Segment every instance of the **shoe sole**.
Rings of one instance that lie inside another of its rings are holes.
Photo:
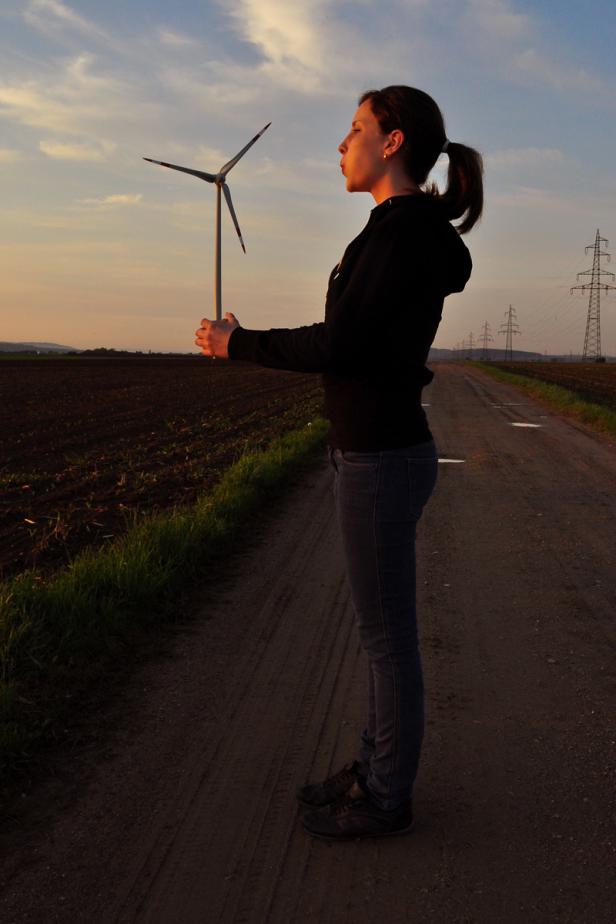
[[[316,838],[330,841],[357,840],[368,838],[373,838],[391,836],[398,836],[408,834],[412,831],[415,825],[414,820],[406,828],[398,829],[394,831],[374,833],[375,834],[358,834],[338,835],[317,833],[312,831],[303,824],[303,828],[309,835]]]
[[[346,790],[344,794],[338,795],[328,802],[321,803],[309,802],[304,800],[297,796],[297,800],[301,808],[305,808],[317,810],[321,809],[326,808],[330,805],[339,800],[348,790]]]

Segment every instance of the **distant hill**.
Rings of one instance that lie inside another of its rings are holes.
[[[23,342],[11,343],[13,342],[0,342],[0,352],[27,352],[50,353],[58,353],[81,352],[74,347],[53,343]]]
[[[463,351],[440,348],[431,348],[428,361],[470,358],[477,360],[481,359],[482,347],[472,349],[472,356],[470,350]],[[537,352],[513,350],[511,359],[520,361],[547,360],[553,358]],[[505,350],[492,348],[488,350],[488,358],[495,361],[505,361]]]
[[[512,361],[566,362],[582,362],[582,355],[573,353],[549,354],[518,350],[512,350]],[[482,347],[472,349],[472,356],[469,350],[464,351],[439,348],[431,348],[429,355],[428,362],[432,361],[461,360],[465,359],[482,360]],[[504,349],[488,349],[488,360],[496,362],[508,361]],[[616,357],[607,354],[603,361],[610,363],[616,361]],[[586,360],[587,363],[593,360]]]

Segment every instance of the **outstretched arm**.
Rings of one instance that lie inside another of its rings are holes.
[[[375,230],[365,243],[359,257],[338,282],[333,280],[332,302],[327,321],[291,329],[248,330],[241,327],[234,316],[228,312],[225,322],[203,320],[195,341],[204,354],[250,361],[269,367],[305,372],[335,372],[345,374],[364,374],[369,370],[394,371],[395,367],[422,366],[440,317],[442,296],[426,297],[422,281],[428,274],[419,241],[386,228]]]

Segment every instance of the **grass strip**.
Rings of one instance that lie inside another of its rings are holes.
[[[54,729],[75,691],[104,680],[112,655],[140,628],[170,619],[177,607],[178,596],[189,580],[230,550],[248,519],[279,493],[303,464],[309,464],[323,447],[328,422],[320,418],[275,439],[265,450],[247,450],[209,493],[190,508],[178,508],[138,519],[124,536],[103,549],[81,553],[67,568],[44,581],[32,571],[0,583],[0,773],[9,774],[28,761],[44,740],[54,737]]]
[[[485,371],[496,379],[521,389],[533,397],[543,401],[551,407],[572,418],[580,421],[601,432],[616,436],[616,412],[603,405],[587,401],[578,394],[562,386],[542,381],[536,378],[503,370],[488,363],[476,361],[470,364]]]

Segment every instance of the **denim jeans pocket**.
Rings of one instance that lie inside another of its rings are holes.
[[[380,460],[380,452],[362,452],[343,450],[341,453],[342,461],[348,469],[359,469],[367,471],[374,470],[378,467]]]

